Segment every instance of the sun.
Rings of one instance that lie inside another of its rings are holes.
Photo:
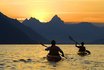
[[[35,12],[31,13],[31,16],[36,18],[37,19],[41,22],[47,22],[47,19],[49,15],[48,12],[42,11],[33,11]]]

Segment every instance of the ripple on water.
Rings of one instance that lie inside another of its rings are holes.
[[[76,54],[77,48],[75,51],[75,46],[74,48],[72,44],[72,48],[70,45],[63,45],[67,47],[61,47],[64,52],[68,54],[64,54],[66,55],[64,56],[68,58],[63,58],[63,60],[57,63],[55,67],[46,60],[46,57],[43,57],[48,53],[44,51],[44,47],[40,47],[40,45],[37,45],[37,47],[33,45],[16,45],[18,46],[13,45],[12,47],[8,47],[8,45],[5,46],[7,47],[0,47],[0,70],[104,70],[104,64],[103,59],[104,61],[104,55],[102,53],[104,52],[103,49],[99,49],[99,47],[93,47],[95,46],[91,47],[92,46],[86,48],[90,49],[88,48],[90,48],[92,53],[91,56],[81,57]],[[95,50],[98,51],[96,53]],[[95,49],[98,49],[98,50],[97,50]],[[98,58],[99,57],[101,58]]]
[[[5,64],[1,63],[0,66],[0,70],[4,70],[4,68]]]

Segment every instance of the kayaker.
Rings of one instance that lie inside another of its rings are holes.
[[[46,48],[45,50],[50,52],[48,53],[47,57],[48,55],[49,59],[52,59],[49,57],[53,56],[51,57],[58,57],[59,59],[57,60],[61,60],[60,54],[58,53],[61,53],[61,56],[64,57],[64,54],[62,50],[57,46],[56,45],[56,41],[52,40],[51,43],[52,45],[51,46]]]
[[[79,51],[77,52],[85,52],[86,50],[85,45],[84,47],[84,42],[81,43],[81,45],[78,45],[77,41],[75,45],[78,49],[79,47]]]
[[[84,42],[81,43],[81,45],[78,45],[77,41],[75,45],[78,49],[79,48],[78,54],[84,56],[84,55],[88,55],[91,54],[89,50],[86,50],[85,45],[84,47]]]

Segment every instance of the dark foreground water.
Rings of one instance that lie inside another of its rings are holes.
[[[104,70],[104,45],[86,45],[86,48],[90,50],[92,54],[87,56],[82,57],[77,55],[77,53],[78,49],[72,45],[57,45],[61,47],[60,48],[64,51],[65,55],[66,58],[63,58],[60,62],[56,63],[52,63],[47,61],[45,56],[46,56],[48,52],[43,50],[46,48],[40,45],[0,45],[0,70]]]

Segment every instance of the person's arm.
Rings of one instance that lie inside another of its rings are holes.
[[[62,55],[64,58],[64,54],[63,51],[59,48],[59,51]]]
[[[78,43],[76,41],[75,46],[75,47],[79,48],[81,47],[77,45]]]
[[[44,50],[48,51],[50,48],[51,47],[48,47]]]

